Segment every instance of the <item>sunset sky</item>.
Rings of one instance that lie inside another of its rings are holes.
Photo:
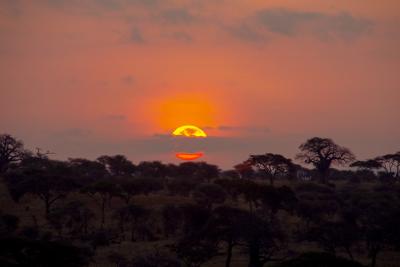
[[[348,147],[361,159],[400,150],[400,0],[190,0],[186,1],[164,0],[0,0],[0,133],[8,133],[24,141],[28,149],[38,147],[53,152],[55,158],[84,157],[93,159],[101,155],[124,154],[135,163],[144,160],[161,160],[165,162],[177,162],[173,155],[170,133],[181,124],[195,124],[209,134],[202,147],[205,152],[204,160],[226,169],[246,159],[249,154],[272,152],[294,157],[301,143],[312,136],[329,137],[339,144]]]

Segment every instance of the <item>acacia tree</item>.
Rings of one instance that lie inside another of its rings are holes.
[[[125,225],[126,223],[130,223],[130,238],[132,242],[136,241],[136,233],[139,232],[138,229],[140,223],[145,223],[145,222],[148,218],[150,211],[143,207],[138,205],[132,204],[130,204],[118,209],[114,212],[113,216],[118,222],[118,223],[121,233],[124,233],[125,229]],[[141,233],[144,234],[146,233]]]
[[[349,165],[352,167],[357,169],[356,175],[357,179],[359,177],[363,179],[371,179],[375,180],[376,176],[376,171],[382,168],[382,165],[378,160],[374,159],[366,159],[368,160],[360,161],[356,161]]]
[[[104,156],[100,156],[97,160],[98,162],[102,163],[112,176],[132,176],[134,173],[135,169],[135,165],[124,156],[122,155],[109,156],[105,155]]]
[[[167,176],[167,172],[168,170],[166,165],[159,161],[145,161],[141,162],[137,165],[136,170],[137,175],[142,177],[163,178]]]
[[[320,182],[323,183],[327,183],[327,179],[330,167],[333,165],[342,165],[354,161],[355,157],[351,151],[347,148],[338,145],[328,138],[315,137],[310,139],[309,139],[304,143],[299,146],[301,152],[297,154],[296,159],[300,160],[307,164],[311,164],[315,167],[319,174]]]
[[[205,162],[184,162],[179,165],[176,171],[177,176],[194,179],[194,180],[198,181],[202,181],[206,180],[208,183],[213,179],[218,178],[220,173],[220,169],[215,165],[209,164]]]
[[[262,171],[266,174],[269,179],[271,185],[273,185],[274,181],[277,177],[282,176],[289,173],[293,165],[290,159],[288,159],[281,155],[277,154],[269,153],[261,155],[251,155],[248,161],[251,165],[256,167],[257,169]]]
[[[87,195],[94,200],[94,201],[99,208],[100,209],[101,217],[101,226],[103,229],[105,222],[105,218],[106,204],[111,202],[111,199],[118,194],[118,189],[116,185],[116,184],[111,181],[105,180],[100,180],[102,181],[95,182],[81,189],[81,193],[83,193]]]
[[[213,209],[212,208],[213,204],[221,204],[225,201],[226,197],[226,193],[222,187],[216,184],[200,184],[195,190],[193,193],[194,200],[200,205],[202,205],[208,209],[209,210]]]
[[[66,197],[67,194],[76,188],[76,184],[74,180],[69,177],[70,171],[68,164],[65,162],[48,159],[46,156],[36,156],[34,157],[29,157],[24,159],[18,167],[7,173],[6,177],[6,182],[11,195],[15,201],[17,201],[26,194],[32,194],[42,200],[45,206],[45,215],[48,217],[51,207],[59,200]]]
[[[8,168],[9,164],[16,163],[20,161],[28,152],[24,148],[23,142],[19,140],[15,139],[15,138],[8,134],[1,134],[0,137],[0,173],[6,171]]]
[[[251,214],[241,222],[240,231],[241,238],[240,238],[245,250],[248,253],[249,259],[248,267],[263,267],[266,263],[280,261],[283,259],[281,253],[287,248],[287,238],[281,228],[281,225],[277,223],[271,224],[260,217]]]
[[[382,167],[381,163],[378,160],[374,159],[367,159],[369,160],[361,161],[356,161],[351,164],[350,163],[350,167],[354,167],[358,168],[362,170],[371,170],[378,169]]]
[[[62,237],[64,228],[69,230],[68,234],[71,238],[80,237],[84,235],[88,234],[89,230],[90,223],[95,216],[93,212],[83,203],[80,201],[71,201],[69,203],[55,207],[51,212],[48,218],[49,222],[52,226],[58,233],[60,237]]]
[[[85,185],[85,186],[90,184],[96,181],[98,181],[104,178],[108,175],[108,173],[104,165],[99,162],[80,158],[70,158],[69,161],[68,161],[74,176],[75,177],[79,180],[80,184]]]
[[[386,175],[392,177],[396,179],[400,177],[400,150],[399,152],[392,154],[388,154],[381,156],[375,158],[375,159],[383,170]]]
[[[242,162],[244,163],[240,163],[234,166],[235,171],[238,173],[241,179],[249,178],[253,176],[254,172],[254,171],[250,162],[246,161]]]
[[[246,221],[250,216],[248,212],[244,210],[236,208],[226,206],[222,206],[217,208],[213,211],[210,219],[206,225],[203,233],[207,240],[212,240],[225,244],[226,252],[225,267],[230,267],[233,254],[233,249],[241,244],[242,230],[243,225],[243,221]]]

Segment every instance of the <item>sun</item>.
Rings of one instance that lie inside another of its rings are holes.
[[[207,134],[200,128],[196,126],[192,125],[184,125],[177,128],[173,131],[172,135],[177,136],[182,136],[182,135],[186,137],[207,137]]]
[[[197,152],[195,153],[177,153],[175,154],[177,158],[181,159],[182,160],[194,160],[199,158],[203,156],[203,153],[201,152]]]
[[[188,138],[206,138],[207,134],[200,128],[196,126],[192,125],[184,125],[175,129],[172,133],[173,136]],[[201,152],[195,151],[197,152],[178,152],[174,155],[178,158],[182,160],[195,160],[203,156],[204,154],[205,153]]]

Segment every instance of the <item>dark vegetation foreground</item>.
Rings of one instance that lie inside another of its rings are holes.
[[[0,135],[0,266],[52,267],[107,266],[130,267],[226,266],[327,267],[349,267],[366,266],[391,267],[400,266],[400,152],[357,162],[351,151],[325,138],[311,138],[299,147],[300,151],[296,158],[301,163],[309,164],[314,169],[307,169],[278,154],[251,155],[248,160],[235,166],[233,170],[221,171],[217,166],[202,162],[187,162],[177,165],[155,162],[142,162],[136,165],[121,155],[100,157],[94,161],[85,159],[53,160],[39,150],[35,153],[26,150],[21,142],[8,135]],[[331,167],[351,163],[352,170],[338,170]]]

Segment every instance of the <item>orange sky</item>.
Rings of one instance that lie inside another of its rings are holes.
[[[0,132],[7,132],[24,140],[28,147],[39,147],[50,150],[59,158],[84,157],[94,158],[102,154],[124,153],[134,161],[153,159],[175,161],[165,136],[171,130],[181,124],[193,124],[203,127],[211,136],[205,146],[205,159],[227,168],[245,159],[251,153],[274,152],[293,157],[300,143],[312,136],[331,137],[339,143],[350,147],[359,159],[400,150],[400,128],[398,120],[400,112],[400,29],[400,2],[396,0],[297,0],[251,1],[247,0],[187,1],[157,0],[87,0],[21,1],[0,1]]]

